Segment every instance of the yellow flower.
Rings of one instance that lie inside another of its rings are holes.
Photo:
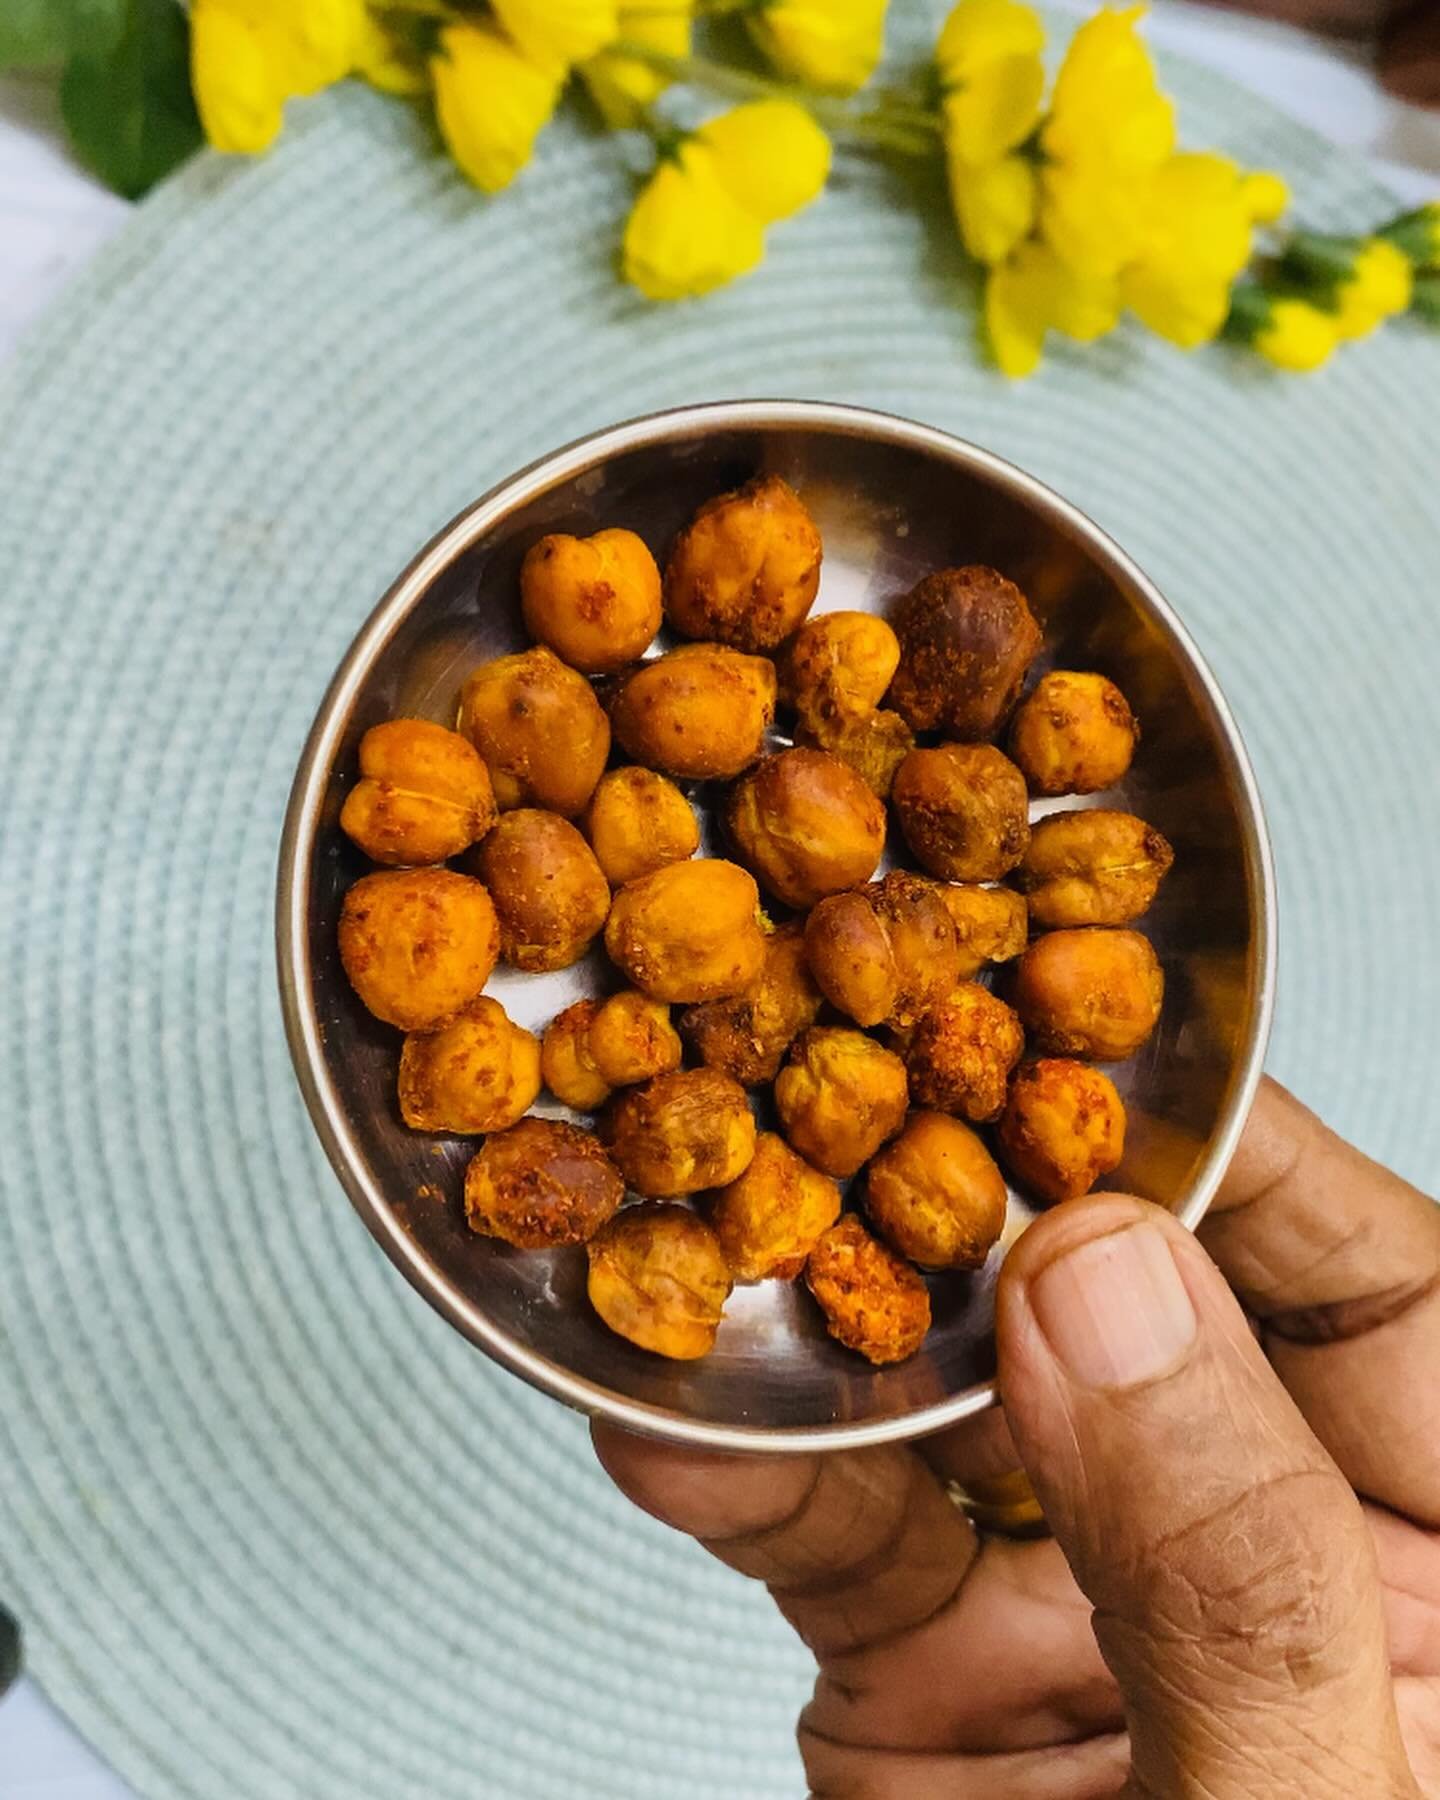
[[[402,96],[417,95],[429,89],[429,78],[425,60],[412,43],[387,29],[372,13],[365,10],[354,58],[354,71],[379,91]]]
[[[958,228],[966,250],[978,260],[988,264],[1001,263],[1030,232],[1036,216],[1037,180],[1034,165],[1023,156],[1011,155],[975,168],[952,156],[949,161],[950,191]]]
[[[776,68],[794,80],[828,92],[852,92],[866,83],[880,60],[887,0],[763,0],[746,14],[746,24],[759,49]]]
[[[682,144],[676,157],[663,160],[641,193],[626,225],[621,264],[625,278],[651,300],[676,300],[705,294],[752,270],[764,253],[764,232],[760,220],[738,203],[719,177],[713,154],[692,141]]]
[[[1242,282],[1234,288],[1230,315],[1226,325],[1226,336],[1250,347],[1276,367],[1291,372],[1309,372],[1322,366],[1336,350],[1340,337],[1336,314],[1324,311],[1299,297],[1269,290],[1253,282]]]
[[[192,86],[205,135],[215,149],[235,153],[257,153],[269,147],[280,131],[285,99],[312,93],[344,77],[354,65],[365,21],[362,0],[195,0],[190,13]]]
[[[1037,14],[1018,0],[961,0],[948,17],[936,45],[936,60],[944,95],[942,106],[947,155],[953,170],[955,163],[983,165],[995,162],[1024,141],[1037,123],[1044,86],[1043,48],[1045,31]]]
[[[439,128],[461,172],[484,191],[494,193],[505,187],[530,158],[538,134],[555,110],[565,73],[558,66],[533,63],[508,37],[488,24],[465,21],[446,25],[431,63]]]
[[[692,141],[712,154],[718,178],[738,203],[765,226],[790,216],[818,197],[825,184],[830,168],[831,141],[804,108],[790,101],[769,100],[743,104],[712,120],[695,132]]]
[[[1402,251],[1391,242],[1375,237],[1360,244],[1350,276],[1340,282],[1336,292],[1336,317],[1341,340],[1353,340],[1369,334],[1387,319],[1409,310],[1414,286],[1414,267]]]
[[[1425,204],[1409,213],[1402,215],[1383,228],[1380,234],[1403,250],[1415,268],[1423,272],[1440,271],[1440,199]]]
[[[670,78],[642,60],[606,52],[584,63],[580,71],[606,124],[614,130],[635,126],[669,83]],[[683,58],[690,52],[693,0],[639,0],[634,6],[621,6],[619,14],[619,38],[672,57]]]
[[[532,63],[565,67],[593,57],[618,35],[617,0],[492,0],[493,9],[506,33]]]
[[[1094,279],[1079,275],[1043,244],[1033,241],[1022,245],[1013,257],[990,271],[985,290],[985,321],[992,354],[1003,373],[1016,379],[1033,373],[1040,363],[1047,331],[1054,329],[1083,343],[1093,342],[1113,329],[1121,315],[1118,285],[1113,278]]]

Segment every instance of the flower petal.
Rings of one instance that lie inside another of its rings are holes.
[[[942,83],[947,89],[972,80],[977,71],[998,60],[1011,57],[1040,58],[1045,39],[1044,26],[1037,12],[1019,0],[959,0],[943,26],[934,52]]]
[[[736,201],[718,176],[712,153],[693,141],[683,145],[678,159],[664,159],[638,197],[626,226],[622,254],[624,278],[652,300],[675,300],[708,293],[756,267],[764,253],[763,229],[759,220]]]
[[[735,107],[699,128],[692,140],[713,154],[715,173],[734,200],[765,225],[793,215],[816,198],[829,176],[831,143],[809,112],[794,102],[768,99]]]
[[[1038,55],[1018,54],[1003,56],[976,69],[962,84],[949,90],[943,99],[943,124],[947,154],[953,159],[977,164],[990,163],[1020,145],[1029,136],[1039,117],[1045,77],[1043,65]]]
[[[1024,157],[1009,156],[977,168],[952,157],[949,168],[951,195],[960,234],[967,252],[986,264],[1002,263],[1029,233],[1036,217],[1037,183],[1035,167]]]
[[[492,0],[494,11],[506,33],[533,62],[562,69],[596,54],[617,37],[619,28],[617,0]]]
[[[760,51],[780,72],[797,81],[823,91],[845,93],[858,89],[870,78],[882,55],[886,0],[766,0],[745,14],[747,27]]]
[[[558,101],[562,77],[554,68],[537,65],[502,33],[488,24],[466,21],[445,26],[431,64],[439,127],[455,161],[471,181],[490,194],[503,189],[530,158],[537,135],[550,118]]]

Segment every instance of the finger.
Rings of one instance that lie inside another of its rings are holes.
[[[1054,1210],[1020,1238],[1003,1268],[996,1300],[1000,1378],[1009,1424],[1055,1533],[1095,1611],[1095,1632],[1125,1698],[1137,1788],[1146,1793],[1203,1793],[1217,1800],[1254,1795],[1256,1768],[1277,1772],[1314,1796],[1411,1791],[1396,1720],[1374,1551],[1355,1495],[1277,1381],[1221,1275],[1171,1215],[1128,1197],[1105,1195]]]
[[[834,1742],[809,1728],[802,1717],[800,1743],[812,1800],[966,1800],[1104,1800],[1119,1793],[1129,1765],[1128,1742],[1122,1733],[1046,1750],[984,1755],[895,1752]]]
[[[1275,1082],[1265,1082],[1223,1187],[1199,1230],[1201,1241],[1261,1325],[1263,1342],[1273,1365],[1327,1449],[1359,1491],[1428,1524],[1440,1524],[1440,1206],[1336,1136]]]

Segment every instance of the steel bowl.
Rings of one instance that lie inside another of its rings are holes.
[[[460,680],[477,662],[523,646],[516,581],[524,552],[543,534],[624,525],[641,533],[658,556],[700,502],[763,471],[778,471],[802,494],[824,535],[825,557],[818,609],[884,607],[933,568],[980,561],[1018,581],[1046,630],[1045,664],[1104,671],[1119,683],[1143,723],[1142,746],[1127,781],[1098,800],[1138,811],[1174,843],[1176,867],[1144,924],[1162,958],[1168,991],[1159,1028],[1139,1056],[1111,1070],[1130,1111],[1126,1158],[1107,1184],[1164,1203],[1192,1227],[1205,1211],[1235,1146],[1260,1076],[1272,1008],[1274,887],[1267,833],[1251,768],[1225,699],[1172,608],[1115,543],[1065,500],[999,457],[936,430],[870,411],[812,403],[740,402],[690,407],[622,424],[557,451],[494,488],[439,534],[392,585],[353,643],[324,698],[300,762],[284,828],[278,887],[279,972],[290,1047],[314,1125],[357,1211],[406,1279],[477,1346],[551,1396],[634,1429],[692,1444],[770,1452],[918,1437],[993,1403],[993,1286],[999,1252],[980,1274],[931,1277],[934,1325],[920,1354],[880,1371],[833,1343],[803,1287],[772,1282],[735,1290],[713,1354],[698,1363],[668,1363],[604,1329],[584,1298],[584,1252],[519,1253],[467,1230],[459,1197],[474,1140],[416,1135],[402,1126],[395,1097],[399,1036],[369,1016],[348,987],[335,947],[341,896],[366,866],[336,823],[364,730],[395,714],[453,723]],[[613,979],[599,957],[548,977],[499,972],[491,989],[517,1020],[536,1030],[568,1001]],[[1015,1195],[1006,1243],[1031,1214]]]

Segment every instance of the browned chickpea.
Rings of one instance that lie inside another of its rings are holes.
[[[553,649],[567,664],[587,674],[607,674],[641,657],[659,631],[662,615],[660,573],[648,548],[636,534],[624,529],[605,529],[583,539],[558,533],[544,537],[527,552],[520,574],[522,613],[531,637]]]
[[[363,877],[347,891],[342,907],[338,933],[341,962],[359,998],[376,1017],[407,1032],[435,1029],[476,999],[491,973],[499,953],[500,931],[491,897],[480,882],[444,868],[380,872]]]
[[[1118,782],[1129,769],[1140,730],[1123,693],[1107,678],[1099,674],[1053,671],[1045,674],[1015,712],[1010,733],[1010,753],[1035,793],[1048,796],[1094,792]]]
[[[971,742],[991,737],[1003,724],[1019,694],[1026,672],[1042,644],[1041,632],[1020,589],[991,568],[977,565],[940,571],[924,578],[894,611],[893,622],[902,649],[899,665],[889,693],[890,703],[914,730],[939,730],[956,739]]]
[[[765,963],[765,935],[759,921],[759,894],[752,876],[730,861],[705,858],[672,864],[626,885],[615,895],[605,933],[605,946],[612,960],[636,986],[657,999],[672,1003],[701,1001],[744,993],[758,980]]]
[[[751,651],[772,649],[802,623],[817,594],[822,550],[820,535],[802,501],[780,477],[766,474],[703,505],[674,545],[665,572],[665,612],[673,628],[685,637],[712,639]]]
[[[391,866],[438,864],[470,847],[494,825],[496,810],[488,769],[471,744],[457,733],[421,719],[396,719],[373,727],[363,735],[359,748],[360,781],[347,796],[340,815],[341,828],[373,861]]]
[[[920,1104],[976,1122],[995,1120],[1004,1108],[1009,1076],[1021,1056],[1025,1040],[1015,1011],[979,984],[967,981],[954,988],[945,1000],[918,1020],[905,1057],[911,1094]]]
[[[545,1085],[560,1102],[584,1112],[594,1111],[609,1098],[612,1089],[599,1073],[590,1050],[590,1029],[600,1005],[596,1000],[587,998],[574,1003],[555,1017],[545,1031],[541,1047],[541,1067]]]
[[[989,744],[945,744],[934,749],[915,749],[904,759],[896,775],[892,796],[906,841],[923,866],[936,875],[965,883],[998,880],[1021,861],[1029,840],[1028,801],[1023,776],[1002,753]]]
[[[854,771],[822,751],[798,747],[767,758],[732,790],[727,809],[727,826],[741,857],[770,891],[787,904],[800,909],[867,878],[873,871],[884,848],[886,818],[884,806]]]
[[[1174,860],[1171,846],[1161,833],[1133,814],[1102,808],[1052,814],[1036,824],[1026,854],[1014,876],[1017,884],[1026,894],[1030,918],[1042,929],[1099,925],[1123,925],[1147,911]]]
[[[610,1088],[634,1085],[679,1068],[682,1058],[682,1043],[670,1020],[668,1005],[636,990],[626,990],[608,997],[598,1008],[589,1030],[589,1051],[598,1073]]]
[[[501,1131],[515,1124],[534,1102],[541,1085],[539,1041],[510,1019],[498,1002],[482,995],[452,1022],[435,1032],[408,1035],[402,1049],[399,1077],[399,1106],[405,1123],[414,1130],[468,1135]]]
[[[460,730],[471,740],[488,766],[498,806],[504,810],[533,804],[571,818],[584,809],[604,769],[609,753],[611,728],[589,683],[542,645],[525,652],[496,659],[477,668],[465,682],[461,695]]]
[[[1084,1063],[1058,1058],[1043,1058],[1025,1065],[1016,1075],[997,1135],[1002,1155],[1013,1175],[1043,1201],[1058,1202],[1086,1194],[1100,1177],[1117,1168],[1124,1154],[1125,1108],[1113,1083],[1103,1072]]]
[[[891,626],[876,615],[857,611],[835,611],[808,620],[783,649],[777,659],[780,699],[797,714],[801,725],[812,726],[834,720],[862,718],[874,711],[887,691],[900,659],[900,644]]]
[[[947,911],[930,881],[904,871],[892,871],[876,883],[822,900],[810,914],[805,927],[806,954],[814,980],[830,1003],[865,1027],[887,1022],[905,1027],[944,996],[954,980],[954,935]]]
[[[601,1123],[601,1137],[630,1187],[649,1198],[679,1197],[729,1183],[743,1173],[755,1151],[756,1126],[743,1088],[715,1070],[701,1069],[660,1075],[614,1101]]]
[[[1033,942],[1019,961],[1014,994],[1015,1006],[1034,1046],[1045,1052],[1112,1062],[1130,1056],[1148,1039],[1160,1016],[1164,989],[1163,973],[1152,947],[1144,935],[1130,930],[1096,928],[1055,931]]]
[[[857,1030],[813,1026],[798,1037],[775,1083],[775,1101],[784,1134],[792,1146],[813,1165],[832,1176],[843,1179],[855,1173],[903,1124],[909,1097],[902,1059]]]
[[[714,1231],[685,1206],[648,1203],[627,1206],[587,1243],[589,1300],[609,1329],[647,1351],[678,1360],[694,1360],[713,1348],[724,1305],[733,1283]]]
[[[699,1060],[750,1087],[774,1080],[787,1049],[798,1033],[817,1018],[823,998],[811,978],[806,961],[802,926],[797,921],[774,930],[766,937],[764,966],[757,981],[736,997],[705,1002],[689,1008],[681,1017],[681,1029]]]
[[[806,1163],[775,1133],[760,1134],[752,1161],[740,1177],[717,1192],[710,1217],[727,1262],[737,1281],[754,1282],[768,1278],[790,1280],[799,1275],[818,1238],[839,1216],[842,1198],[835,1182]]]
[[[617,1212],[625,1193],[620,1175],[592,1133],[564,1122],[531,1117],[489,1138],[467,1168],[463,1194],[469,1228],[477,1234],[496,1237],[520,1249],[540,1249],[585,1242]]]
[[[825,750],[852,768],[881,800],[889,797],[898,768],[915,744],[914,735],[897,712],[878,709],[863,715],[821,721],[812,726],[797,725],[796,743]]]
[[[610,888],[585,839],[571,823],[555,814],[528,807],[505,813],[480,850],[477,863],[499,914],[502,957],[515,967],[532,973],[567,967],[579,959],[602,928],[610,908]]]
[[[596,858],[611,885],[616,887],[692,855],[699,846],[699,827],[695,812],[681,790],[665,776],[634,764],[610,771],[601,778],[587,811],[585,825]]]
[[[902,1133],[873,1159],[867,1173],[866,1208],[872,1223],[895,1249],[926,1268],[975,1268],[981,1265],[1004,1228],[1008,1196],[1003,1176],[978,1135],[967,1126],[941,1112],[913,1111]]]
[[[806,1264],[806,1283],[824,1314],[830,1336],[879,1367],[901,1361],[918,1351],[931,1322],[930,1298],[925,1283],[911,1266],[867,1232],[859,1219],[852,1213],[844,1215],[819,1239]]]
[[[771,661],[712,644],[687,644],[642,664],[624,679],[612,703],[611,714],[615,735],[625,752],[636,761],[681,779],[718,779],[736,776],[760,756],[765,732],[774,718],[775,674]]]
[[[1004,887],[988,887],[950,883],[936,883],[936,891],[950,915],[956,938],[956,969],[959,979],[967,980],[988,964],[1012,960],[1023,952],[1028,938],[1028,911],[1024,896]]]

